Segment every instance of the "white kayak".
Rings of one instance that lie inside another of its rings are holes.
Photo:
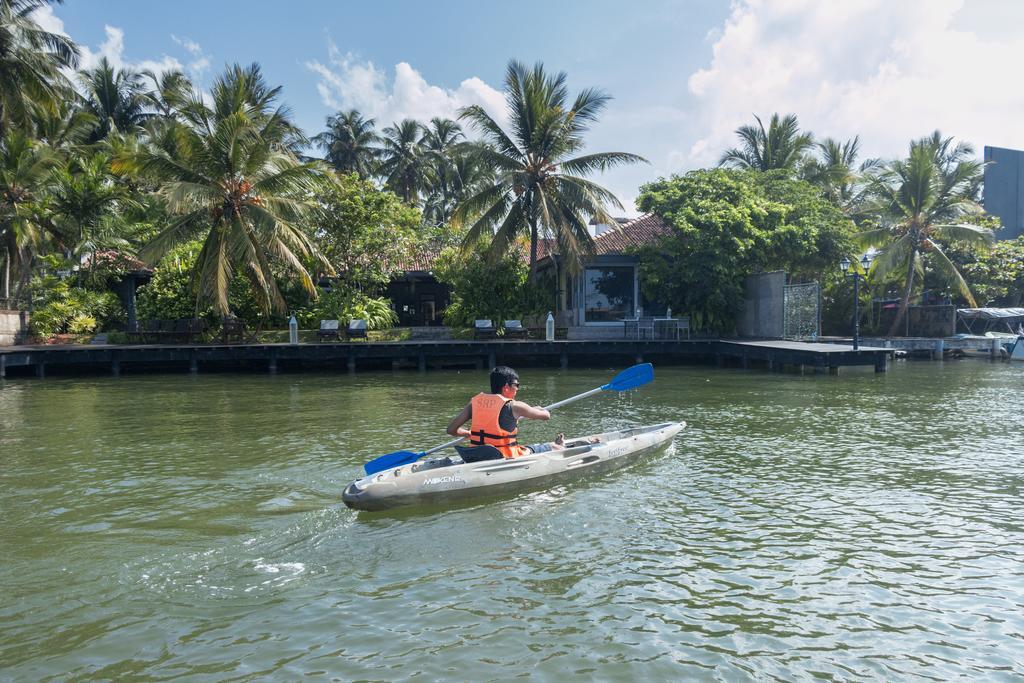
[[[443,503],[541,488],[580,477],[592,472],[606,472],[626,465],[667,445],[686,426],[684,422],[671,422],[648,426],[631,428],[567,440],[565,449],[528,455],[513,459],[487,460],[467,463],[457,456],[427,460],[400,466],[367,476],[350,483],[343,492],[343,500],[348,507],[361,510],[381,510],[405,506]]]

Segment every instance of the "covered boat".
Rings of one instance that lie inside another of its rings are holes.
[[[348,507],[363,510],[382,510],[404,506],[453,502],[479,497],[537,489],[578,478],[589,473],[606,472],[626,465],[667,445],[685,426],[685,422],[669,422],[656,425],[630,428],[568,440],[565,449],[528,455],[513,459],[488,460],[465,462],[457,456],[427,460],[404,465],[372,474],[350,483],[343,492],[343,500]]]

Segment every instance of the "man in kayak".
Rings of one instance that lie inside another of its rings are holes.
[[[518,419],[550,420],[550,412],[544,408],[531,406],[515,399],[519,386],[519,376],[511,367],[497,366],[490,373],[490,393],[481,392],[472,398],[470,402],[448,425],[447,434],[468,437],[472,446],[493,446],[503,458],[514,458],[533,453],[564,449],[564,437],[560,433],[554,442],[525,446],[517,444]],[[471,419],[471,427],[467,430],[463,425]],[[487,456],[473,459],[488,459]]]

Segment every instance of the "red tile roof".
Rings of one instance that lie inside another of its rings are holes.
[[[440,253],[447,245],[440,242],[434,242],[418,247],[408,256],[404,259],[400,260],[397,265],[399,270],[403,272],[407,272],[420,271],[424,272],[429,271],[433,268],[435,262]]]
[[[597,255],[616,254],[623,253],[632,248],[652,243],[660,238],[671,234],[672,228],[659,217],[654,214],[647,214],[622,225],[616,230],[610,230],[595,238],[595,251]]]

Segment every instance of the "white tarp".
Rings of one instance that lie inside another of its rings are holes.
[[[1024,308],[965,308],[963,309],[957,309],[957,313],[961,319],[973,319],[996,320],[1019,317],[1024,318]]]

